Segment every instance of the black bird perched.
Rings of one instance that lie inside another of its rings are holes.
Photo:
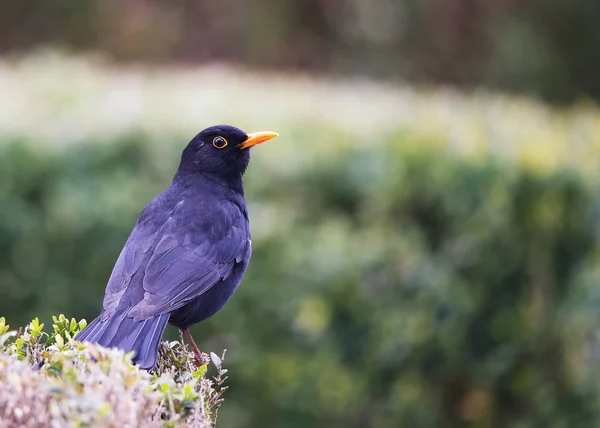
[[[187,327],[213,315],[226,304],[237,288],[252,256],[248,215],[243,192],[242,178],[250,159],[249,148],[277,136],[275,132],[261,132],[248,134],[232,126],[220,125],[205,129],[194,137],[182,153],[181,162],[170,186],[144,208],[116,262],[106,288],[102,313],[77,335],[76,339],[135,352],[133,360],[143,368],[150,369],[156,364],[159,343],[167,323],[179,328],[192,346],[197,362],[201,361],[201,355]]]

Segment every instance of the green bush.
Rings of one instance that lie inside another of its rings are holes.
[[[213,381],[206,378],[208,362],[196,368],[192,354],[177,342],[161,342],[157,365],[151,374],[131,364],[131,355],[119,350],[111,350],[87,343],[76,342],[72,338],[86,326],[86,320],[78,321],[61,316],[53,318],[53,332],[43,332],[44,324],[35,319],[19,332],[9,331],[4,318],[0,318],[0,426],[5,427],[80,427],[84,426],[103,427],[128,426],[159,427],[191,426],[205,428],[214,426],[224,390],[225,371],[220,357],[210,354],[218,371]]]
[[[267,160],[257,151],[246,180],[253,235],[254,258],[240,289],[222,313],[193,328],[203,348],[230,350],[228,361],[234,374],[220,421],[225,426],[369,426],[373,427],[488,426],[550,427],[595,426],[600,422],[594,354],[598,271],[597,188],[574,171],[563,167],[541,172],[495,157],[465,158],[401,130],[369,141],[330,132],[327,145],[300,132],[288,136],[294,149]],[[105,142],[52,150],[30,142],[3,142],[0,157],[0,312],[19,323],[39,314],[44,320],[57,311],[89,319],[99,313],[105,283],[118,253],[143,205],[168,184],[184,141],[166,140],[159,154],[142,134]]]

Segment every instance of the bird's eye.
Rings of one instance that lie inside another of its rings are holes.
[[[220,136],[213,138],[213,146],[218,149],[222,149],[226,147],[228,144],[227,140],[224,138]]]

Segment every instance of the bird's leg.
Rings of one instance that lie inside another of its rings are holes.
[[[199,367],[203,365],[204,364],[204,360],[202,356],[202,354],[195,342],[188,328],[184,328],[186,329],[180,329],[181,332],[191,346],[195,357],[195,362],[197,367]]]

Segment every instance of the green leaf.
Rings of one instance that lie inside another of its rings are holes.
[[[79,331],[80,331],[86,328],[87,324],[87,321],[85,319],[81,319],[79,322]]]
[[[162,393],[166,393],[172,390],[171,385],[170,385],[166,382],[162,382],[164,383],[161,383],[159,388]]]
[[[38,318],[36,316],[31,322],[26,329],[27,330],[28,330],[32,337],[35,339],[39,336],[42,331],[44,327],[44,323],[40,323]]]
[[[64,347],[64,341],[63,337],[59,334],[55,335],[55,341],[59,349]]]
[[[10,326],[6,324],[5,318],[4,317],[0,317],[0,335],[2,335],[6,333],[9,329]]]
[[[201,366],[196,370],[192,373],[195,378],[200,378],[204,377],[207,371],[207,364],[205,364]]]

